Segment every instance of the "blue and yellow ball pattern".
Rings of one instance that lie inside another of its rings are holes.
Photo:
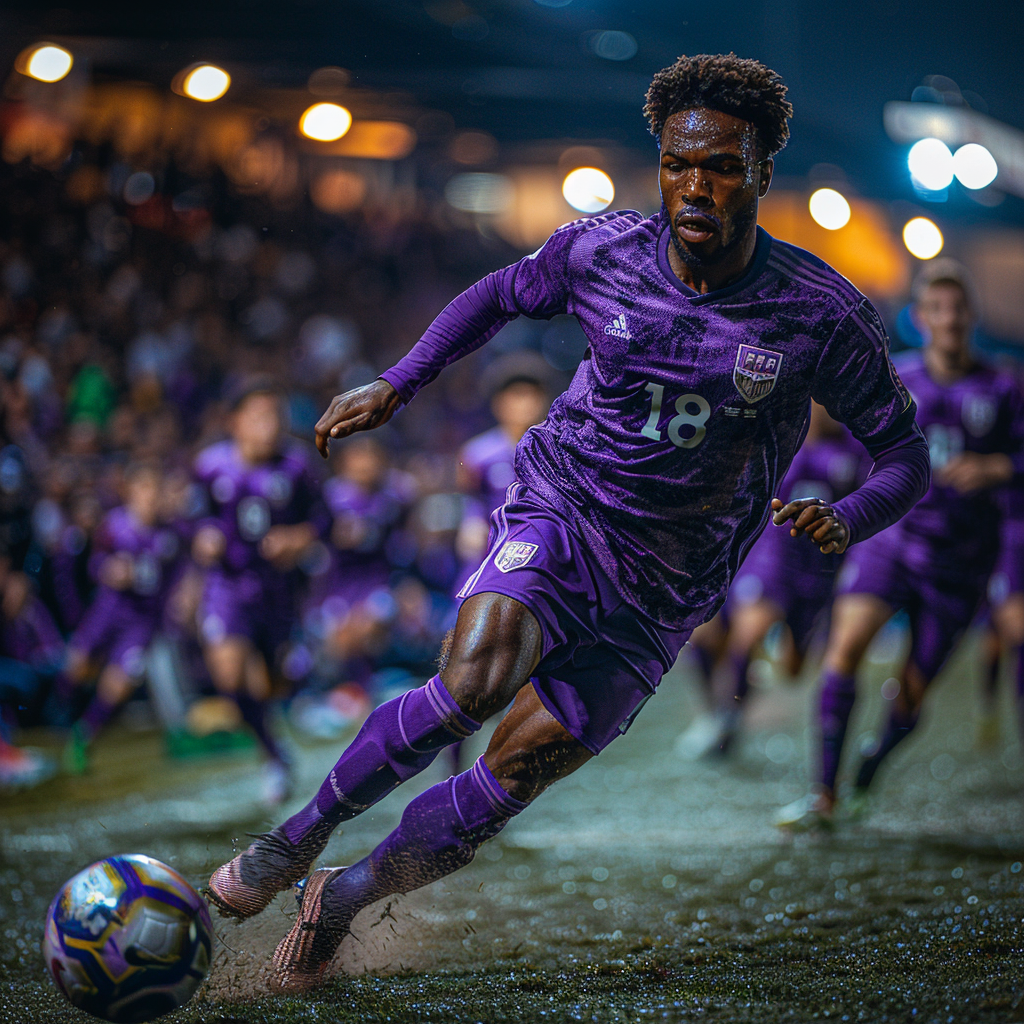
[[[183,877],[167,865],[144,855],[130,854],[99,860],[70,879],[55,896],[47,915],[42,951],[53,981],[72,1004],[106,1021],[130,1024],[152,1020],[188,1002],[206,976],[211,960],[211,920],[204,900]]]

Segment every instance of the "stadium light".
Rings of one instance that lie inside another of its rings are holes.
[[[844,227],[849,221],[851,217],[851,211],[850,204],[842,194],[832,188],[823,188],[816,190],[809,198],[809,210],[812,217],[817,224],[827,230],[834,231]]]
[[[941,231],[934,222],[924,217],[916,217],[907,222],[903,230],[903,241],[910,253],[919,259],[926,260],[933,258],[942,250],[944,241]]]
[[[968,143],[958,148],[953,155],[953,169],[956,177],[964,187],[973,190],[983,189],[995,180],[999,169],[996,161],[988,149],[978,143]]]
[[[42,43],[23,53],[16,63],[16,69],[25,75],[42,82],[52,83],[62,80],[69,72],[73,64],[72,54],[61,46],[49,43]]]
[[[954,176],[954,166],[953,155],[945,143],[935,138],[925,138],[914,144],[908,153],[908,167],[915,183],[929,191],[940,191],[946,188],[952,183]]]
[[[595,213],[606,209],[611,203],[614,197],[614,186],[612,180],[605,172],[593,167],[581,167],[570,172],[563,181],[562,193],[569,205],[582,212]]]
[[[230,75],[222,69],[216,66],[208,64],[200,64],[187,71],[183,80],[181,90],[186,96],[201,102],[211,102],[217,100],[225,94],[231,83]]]
[[[346,108],[335,103],[321,102],[311,106],[301,116],[299,126],[301,133],[308,138],[318,141],[329,142],[342,138],[352,126],[352,115]]]

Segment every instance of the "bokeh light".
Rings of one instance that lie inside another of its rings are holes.
[[[634,37],[627,32],[615,30],[606,30],[593,33],[588,40],[589,49],[597,56],[607,60],[616,61],[623,61],[631,59],[637,53],[638,45]]]
[[[24,74],[39,81],[50,83],[56,82],[64,78],[69,72],[73,64],[73,58],[70,52],[63,48],[54,44],[43,44],[34,49],[28,57],[24,67]]]
[[[994,181],[998,173],[998,164],[988,149],[978,143],[968,143],[958,148],[953,155],[953,170],[956,177],[964,187],[973,190],[985,188]]]
[[[832,188],[822,188],[815,191],[809,199],[809,210],[812,217],[817,224],[826,229],[832,231],[840,229],[848,223],[851,217],[851,209],[849,203],[842,194]]]
[[[231,81],[229,74],[219,67],[208,64],[202,64],[195,67],[187,73],[182,84],[182,90],[185,95],[200,102],[211,102],[217,100],[225,94],[230,85]]]
[[[907,222],[903,230],[903,241],[910,253],[919,259],[925,260],[933,258],[941,252],[944,242],[942,234],[936,224],[926,217],[916,217]]]
[[[581,167],[570,172],[563,181],[562,193],[569,205],[578,210],[588,213],[595,213],[606,209],[614,199],[614,186],[612,180],[605,172],[593,167]]]
[[[485,214],[497,214],[506,211],[514,200],[514,185],[506,175],[476,172],[453,175],[445,187],[445,200],[454,208],[467,212]]]
[[[299,126],[302,134],[311,139],[328,142],[342,138],[352,126],[352,115],[346,108],[335,103],[321,102],[309,107],[300,118]]]
[[[908,165],[913,181],[928,191],[939,191],[945,189],[952,183],[954,175],[953,155],[945,143],[936,138],[925,138],[912,145],[908,155]]]

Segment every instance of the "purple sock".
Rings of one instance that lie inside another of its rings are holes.
[[[868,788],[882,761],[896,746],[906,738],[917,724],[918,716],[901,713],[894,708],[877,750],[862,762],[857,775],[855,786],[859,789]]]
[[[737,711],[749,692],[749,676],[750,658],[749,654],[730,653],[729,662],[733,688],[732,699],[729,706],[733,711]]]
[[[830,670],[825,670],[820,699],[821,756],[819,782],[830,791],[834,791],[844,741],[856,694],[855,677]]]
[[[111,703],[97,693],[92,699],[79,721],[80,726],[89,742],[96,736],[109,721],[119,705]]]
[[[481,844],[499,833],[511,818],[528,806],[504,792],[481,758],[467,771],[427,790],[408,805],[398,827],[365,858],[346,870],[325,893],[324,912],[329,918],[332,930],[343,936],[359,911],[385,896],[407,893],[439,879],[468,864]]]
[[[301,811],[284,823],[282,829],[291,842],[297,842],[315,825],[326,818],[336,824],[356,816],[403,782],[424,770],[444,747],[465,739],[481,726],[463,713],[438,676],[434,676],[423,687],[412,690],[378,707],[369,715],[356,737],[337,762],[313,800]]]
[[[269,728],[267,721],[267,702],[257,700],[245,692],[238,692],[234,696],[243,720],[252,730],[261,745],[272,760],[287,763],[287,758]]]

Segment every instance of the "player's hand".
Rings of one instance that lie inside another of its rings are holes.
[[[335,397],[315,427],[315,443],[323,458],[328,458],[330,441],[345,437],[357,431],[374,429],[390,419],[400,404],[400,398],[396,390],[386,381],[378,380]]]
[[[226,539],[224,534],[217,526],[208,525],[200,528],[195,535],[192,546],[192,556],[195,562],[202,568],[208,568],[220,561],[226,549]]]
[[[959,493],[966,494],[1007,483],[1013,478],[1013,465],[1009,456],[1002,453],[981,454],[970,452],[964,452],[952,458],[935,474],[937,480],[941,485],[951,487]]]
[[[281,571],[292,569],[315,538],[315,531],[311,525],[305,524],[279,525],[270,528],[260,542],[259,548],[261,555]]]
[[[129,556],[122,554],[113,554],[104,560],[99,571],[100,580],[106,586],[116,590],[127,590],[133,582],[133,565]]]
[[[843,553],[849,544],[850,532],[848,525],[838,516],[832,506],[820,498],[810,497],[793,500],[785,504],[778,498],[773,498],[771,503],[773,524],[780,527],[789,521],[791,537],[805,535],[818,546],[823,554]]]

